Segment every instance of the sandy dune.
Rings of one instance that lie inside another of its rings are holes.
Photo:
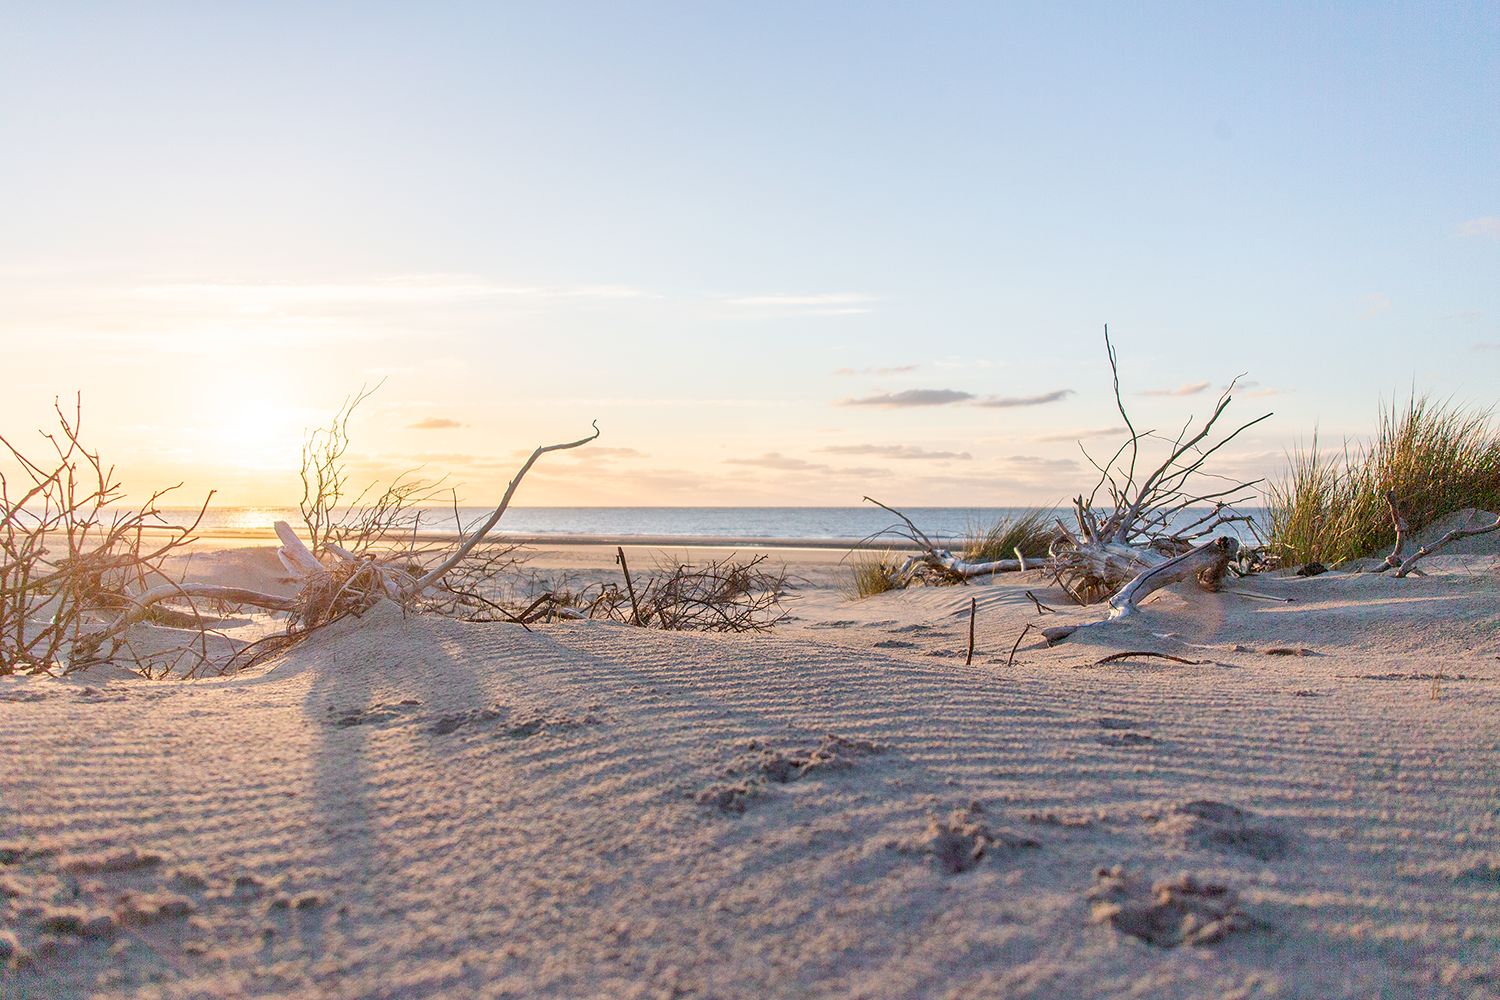
[[[1500,985],[1500,559],[1436,556],[1422,579],[1332,573],[1309,579],[1259,577],[1243,585],[1295,603],[1168,591],[1131,623],[1049,649],[1025,642],[1008,668],[1009,646],[1036,612],[1024,591],[1082,621],[1040,577],[847,601],[824,581],[800,590],[789,625],[762,637],[667,634],[607,625],[479,626],[383,611],[327,629],[253,677],[154,683],[87,673],[67,680],[0,678],[0,751],[8,764],[0,806],[0,949],[13,951],[0,996],[1150,997],[1494,997]],[[1105,653],[1134,649],[1170,652],[1199,665],[1144,659],[1093,667]],[[963,665],[969,597],[979,601],[978,656]]]

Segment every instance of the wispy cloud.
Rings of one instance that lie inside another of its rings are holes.
[[[1500,239],[1500,216],[1483,216],[1467,220],[1459,224],[1457,228],[1458,235],[1465,238],[1483,238]]]
[[[1122,425],[1109,427],[1078,429],[1054,432],[1039,436],[1033,439],[1039,443],[1049,443],[1070,442],[1094,438],[1114,436],[1126,433],[1128,429]]]
[[[1037,406],[1059,401],[1075,393],[1072,389],[1061,389],[1039,395],[1016,397],[988,397],[977,402],[978,406],[993,408],[1013,408]]]
[[[962,391],[949,389],[914,389],[859,398],[841,400],[839,405],[900,408],[909,407],[921,407],[947,405],[974,399],[974,394]]]
[[[567,299],[632,299],[660,297],[626,285],[599,284],[568,286],[519,286],[502,284],[474,275],[431,274],[365,278],[328,282],[197,282],[145,284],[133,288],[133,295],[141,299],[184,306],[230,308],[250,313],[291,309],[426,305],[508,299],[552,300]]]
[[[972,455],[967,452],[937,451],[925,449],[917,446],[899,445],[860,444],[831,446],[817,449],[821,453],[845,455],[866,455],[905,460],[958,460],[967,461],[972,459]]]
[[[461,422],[449,418],[433,417],[420,420],[407,425],[408,429],[423,430],[434,430],[459,428],[464,426]]]
[[[1049,458],[1027,455],[1017,455],[1006,457],[1003,461],[1014,470],[1033,474],[1045,472],[1054,472],[1070,470],[1078,467],[1078,462],[1071,458]]]
[[[759,456],[724,459],[726,464],[747,466],[784,471],[827,471],[830,467],[824,464],[812,463],[802,459],[786,456],[776,452],[769,452]]]
[[[1390,311],[1394,305],[1387,295],[1379,293],[1372,293],[1361,300],[1362,308],[1360,319],[1371,319]]]
[[[886,375],[908,373],[918,370],[921,365],[915,364],[907,364],[887,367],[843,368],[836,369],[833,374],[841,376],[866,375]]]
[[[1154,397],[1180,397],[1198,394],[1209,387],[1210,382],[1206,381],[1186,383],[1175,388],[1161,388],[1140,391],[1140,395]]]
[[[1500,351],[1500,342],[1481,342],[1473,345],[1473,349],[1477,351]]]
[[[757,295],[728,298],[724,300],[728,305],[753,307],[849,307],[866,306],[877,301],[873,296],[857,293],[841,292],[837,293]]]

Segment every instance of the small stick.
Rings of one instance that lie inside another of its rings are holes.
[[[617,561],[621,567],[626,584],[632,608],[632,620],[634,625],[638,626],[642,624],[636,597],[622,545],[617,547]]]
[[[1144,657],[1152,657],[1165,659],[1173,662],[1190,665],[1203,665],[1209,661],[1187,659],[1170,654],[1150,651],[1129,651],[1109,655],[1097,661],[1094,665],[1100,666],[1123,660]]]
[[[977,614],[977,599],[971,598],[971,609],[968,637],[968,648],[966,658],[966,666],[971,664],[974,651],[975,637],[975,622]]]
[[[1024,555],[1018,546],[1013,549],[1013,550],[1018,562],[1020,572],[1024,573],[1028,569]]]
[[[1026,590],[1025,596],[1030,599],[1037,609],[1039,614],[1056,614],[1055,610],[1045,605],[1035,596],[1031,590]]]
[[[1014,656],[1022,641],[1025,637],[1035,626],[1029,622],[1018,637],[1011,650],[1007,662],[1007,667],[1012,666],[1014,662]]]
[[[1225,588],[1225,592],[1231,594],[1244,597],[1282,603],[1294,603],[1294,599],[1290,597],[1279,597],[1271,595],[1262,594],[1257,592]]]

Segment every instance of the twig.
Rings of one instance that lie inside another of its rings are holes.
[[[1130,651],[1112,654],[1102,658],[1093,665],[1100,666],[1123,660],[1147,657],[1161,658],[1174,662],[1189,665],[1202,665],[1210,661],[1188,659],[1169,654],[1151,651]]]
[[[1056,614],[1055,610],[1043,604],[1034,594],[1031,590],[1027,590],[1024,595],[1032,601],[1039,614]]]
[[[1224,588],[1224,592],[1242,597],[1281,603],[1294,603],[1294,598],[1288,597],[1280,597],[1249,591],[1228,588]]]
[[[1007,667],[1012,666],[1017,649],[1027,634],[1037,626],[1029,622],[1023,629],[1013,645],[1007,660]]]
[[[632,623],[637,626],[643,625],[641,618],[635,590],[631,578],[622,545],[617,547],[617,562],[621,566],[632,609]]]
[[[973,656],[975,641],[975,628],[977,613],[977,599],[971,598],[970,618],[969,622],[967,655],[965,661],[966,665],[971,665]]]

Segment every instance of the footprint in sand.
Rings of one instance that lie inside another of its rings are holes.
[[[328,723],[341,728],[390,722],[401,718],[420,706],[421,702],[415,699],[405,699],[399,702],[379,703],[363,709],[351,709],[340,712],[330,705],[327,710],[331,717]]]
[[[1265,923],[1247,914],[1240,908],[1236,893],[1226,885],[1200,881],[1189,874],[1151,883],[1116,866],[1098,870],[1087,896],[1091,903],[1091,922],[1107,924],[1117,930],[1162,948],[1216,943],[1235,933],[1268,927]]]
[[[909,641],[894,639],[886,639],[873,644],[874,648],[893,649],[911,649],[916,648],[917,644]]]
[[[495,735],[514,739],[525,739],[539,734],[567,731],[583,725],[597,724],[600,720],[594,714],[589,714],[580,721],[569,717],[550,718],[540,715],[533,715],[519,722],[501,727]],[[444,715],[437,718],[429,729],[434,735],[448,735],[466,727],[481,726],[503,720],[509,716],[511,710],[504,706],[497,706]]]
[[[1138,747],[1152,745],[1158,742],[1154,736],[1132,729],[1133,723],[1125,719],[1114,717],[1100,717],[1097,721],[1099,726],[1107,731],[1098,737],[1098,742],[1105,746],[1122,747]]]
[[[1250,812],[1229,804],[1210,800],[1195,800],[1172,806],[1163,813],[1148,815],[1147,819],[1154,819],[1153,833],[1158,837],[1188,847],[1204,847],[1229,850],[1263,860],[1272,860],[1282,857],[1291,849],[1291,839],[1273,822],[1258,819]]]
[[[726,814],[742,815],[751,801],[763,795],[770,784],[789,784],[820,773],[850,769],[865,758],[884,753],[885,747],[871,741],[829,734],[812,747],[781,751],[760,740],[752,740],[746,746],[747,753],[725,770],[730,781],[713,784],[693,797],[699,804],[710,806]]]
[[[932,817],[925,832],[919,836],[897,844],[897,849],[906,854],[929,855],[934,859],[940,871],[949,875],[957,875],[973,869],[987,856],[1009,855],[1020,851],[1040,848],[1040,841],[1007,830],[989,827],[983,805],[975,801],[966,808],[955,809],[945,817]]]
[[[1129,748],[1147,746],[1156,744],[1157,740],[1152,735],[1133,731],[1107,733],[1098,737],[1098,742],[1105,746]]]

